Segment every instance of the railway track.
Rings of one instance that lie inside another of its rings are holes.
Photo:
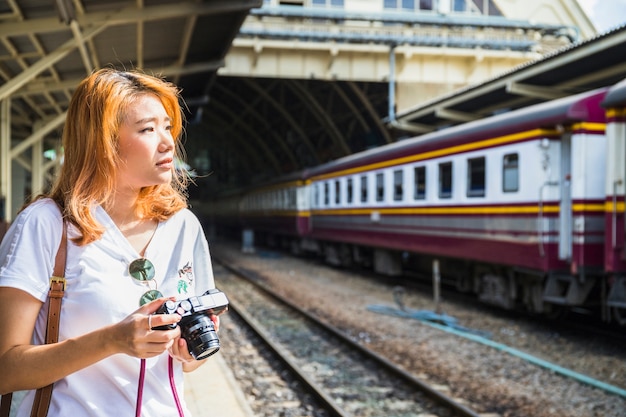
[[[213,258],[221,257],[230,264],[249,272],[274,292],[282,295],[317,317],[339,328],[343,334],[378,353],[448,396],[472,400],[458,402],[483,415],[521,417],[529,416],[548,417],[555,415],[571,417],[622,417],[624,408],[623,381],[623,351],[613,344],[595,336],[582,338],[555,328],[504,314],[500,310],[484,309],[451,302],[448,292],[441,307],[444,315],[451,314],[461,328],[468,328],[470,334],[461,335],[432,324],[375,311],[374,307],[400,308],[395,304],[397,283],[339,270],[311,261],[287,257],[270,250],[242,256],[238,245],[213,245]],[[408,290],[404,302],[407,312],[431,308],[433,299],[428,295],[420,295],[420,291]],[[245,384],[254,377],[252,367],[241,368],[238,359],[230,358],[229,364],[247,376],[237,379]],[[274,381],[253,399],[254,405],[263,403],[266,389],[284,389]],[[487,331],[487,343],[479,343],[468,335]],[[223,269],[218,265],[216,280],[222,287]],[[540,365],[525,359],[529,354],[544,361]],[[284,416],[318,415],[306,411]],[[569,373],[557,372],[560,368],[577,373],[573,379]],[[522,356],[512,354],[517,350],[527,355]],[[224,340],[233,340],[229,333]],[[240,328],[230,325],[236,332]]]
[[[479,417],[464,401],[451,398],[444,393],[405,371],[384,358],[356,343],[342,333],[268,290],[261,283],[261,279],[252,272],[239,270],[214,258],[233,275],[244,279],[220,279],[220,286],[229,296],[232,309],[262,338],[268,349],[272,350],[297,377],[305,387],[305,391],[315,396],[317,403],[322,404],[327,415],[338,416],[360,416],[364,417],[386,415],[413,417],[423,415],[443,417],[448,416]]]

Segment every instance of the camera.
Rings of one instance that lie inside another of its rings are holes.
[[[210,315],[218,315],[228,309],[228,300],[225,294],[217,289],[210,289],[200,296],[178,301],[167,300],[154,314],[180,314],[181,320],[176,324],[159,326],[154,328],[156,330],[164,330],[173,329],[178,325],[181,330],[181,335],[187,342],[190,354],[197,360],[205,359],[218,351],[220,347],[219,340],[212,321]]]

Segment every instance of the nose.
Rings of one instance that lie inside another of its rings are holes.
[[[170,130],[166,129],[162,129],[160,135],[160,139],[161,139],[159,147],[160,152],[166,152],[170,151],[175,148],[174,147],[174,138],[173,138]]]

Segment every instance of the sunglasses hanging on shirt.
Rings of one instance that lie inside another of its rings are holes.
[[[155,274],[155,268],[151,261],[145,258],[140,258],[130,262],[128,269],[129,274],[137,281],[148,286],[149,289],[140,297],[139,304],[141,306],[164,296],[162,294],[157,288],[157,284],[154,278]],[[150,287],[154,284],[154,288]]]

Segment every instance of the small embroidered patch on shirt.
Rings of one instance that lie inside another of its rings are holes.
[[[191,261],[186,263],[183,267],[178,270],[179,278],[177,289],[179,294],[188,293],[188,287],[192,284],[194,279],[192,265]]]

